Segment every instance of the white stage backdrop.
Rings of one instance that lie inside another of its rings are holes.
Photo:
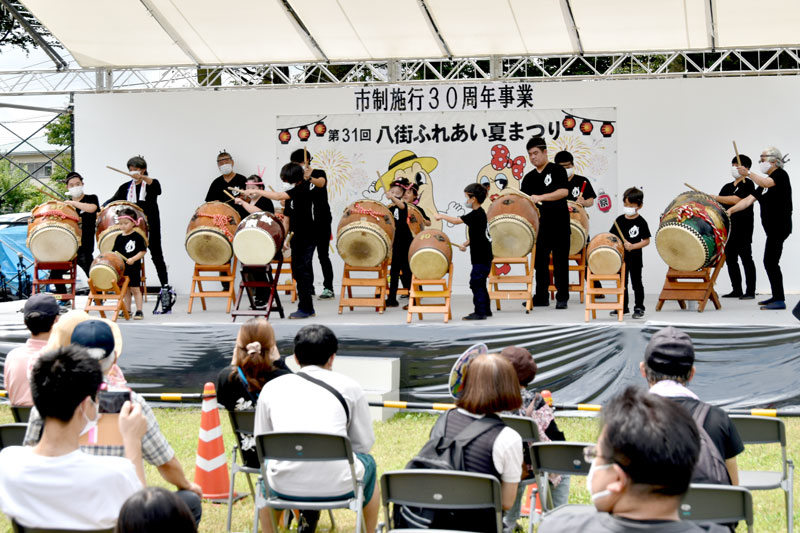
[[[141,154],[147,159],[151,175],[162,181],[163,195],[160,200],[165,255],[171,280],[180,292],[187,292],[193,267],[184,249],[185,229],[194,210],[203,202],[210,181],[218,175],[216,156],[223,148],[233,154],[236,170],[244,175],[266,169],[265,181],[277,185],[277,170],[290,151],[305,145],[330,175],[335,224],[344,205],[358,197],[378,195],[373,182],[386,173],[391,159],[405,149],[414,153],[432,194],[422,199],[444,213],[463,200],[462,189],[467,183],[481,179],[491,166],[491,147],[502,144],[508,148],[513,167],[503,167],[511,187],[515,184],[513,161],[523,155],[526,138],[542,129],[552,155],[561,147],[574,151],[579,168],[610,199],[611,209],[604,215],[596,206],[590,209],[592,234],[605,230],[621,208],[620,193],[630,186],[642,187],[645,194],[643,214],[654,233],[662,210],[688,183],[713,194],[730,178],[731,141],[735,139],[741,152],[755,159],[765,146],[773,145],[793,155],[800,153],[795,129],[800,113],[798,76],[756,78],[584,81],[549,83],[483,84],[318,88],[289,87],[260,90],[76,95],[76,169],[86,177],[86,191],[107,199],[120,183],[121,176],[105,169],[106,165],[122,167],[130,156]],[[644,280],[647,293],[659,293],[667,268],[652,245],[644,250]],[[791,274],[800,270],[800,255],[796,253],[797,238],[794,234],[787,240],[782,263],[787,291],[800,291],[800,278]],[[757,221],[754,240],[759,292],[768,292],[769,286],[761,262],[765,236]],[[468,255],[456,251],[456,292],[467,293]],[[572,132],[564,129],[565,112],[593,119],[590,135],[580,132],[581,117]],[[279,144],[280,129],[309,123],[308,141],[298,141],[299,128],[291,129],[289,144]],[[601,134],[603,120],[613,121],[614,132],[608,139]],[[785,167],[792,178],[800,175],[800,167],[793,160]],[[718,290],[725,292],[730,288],[726,272],[719,277]],[[312,127],[322,118],[327,132],[318,137]],[[490,136],[499,129],[490,123],[503,123],[504,136]],[[335,271],[338,286],[342,266],[337,256]],[[457,241],[464,232],[445,228]],[[155,279],[155,270],[148,261],[148,275]],[[317,264],[316,285],[322,283]],[[523,173],[532,167],[526,159]],[[438,123],[438,143],[433,136]],[[424,126],[424,142],[418,131]],[[331,136],[338,129],[338,141]]]

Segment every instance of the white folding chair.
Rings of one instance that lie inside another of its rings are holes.
[[[266,483],[267,477],[264,463],[268,460],[301,462],[348,461],[352,482],[352,494],[340,498],[315,500],[281,498],[272,496],[267,491],[266,506],[275,509],[328,510],[343,508],[354,508],[356,512],[356,531],[367,531],[363,516],[364,494],[364,481],[357,478],[352,447],[349,439],[344,436],[321,433],[310,433],[273,432],[256,436],[256,444],[262,476]],[[270,513],[273,529],[278,531],[274,513]],[[315,480],[308,480],[312,485]]]
[[[499,416],[507,426],[514,430],[521,436],[523,443],[523,447],[529,451],[529,456],[533,453],[529,450],[533,444],[540,441],[540,438],[537,424],[532,418],[524,416],[508,415]],[[531,491],[531,495],[529,501],[529,524],[528,529],[529,533],[533,533],[534,529],[534,523],[538,523],[541,517],[535,512],[535,500],[538,490],[538,480],[536,476],[521,481],[520,486],[524,487],[530,485],[537,484],[537,487]]]
[[[381,490],[387,531],[398,533],[403,532],[420,531],[416,529],[392,529],[393,524],[389,504],[438,509],[459,510],[464,511],[486,509],[494,512],[497,533],[502,533],[502,504],[500,483],[496,477],[484,474],[445,470],[403,470],[384,473],[381,479]],[[428,532],[452,530],[429,529]]]
[[[691,484],[689,490],[682,500],[679,510],[680,520],[696,522],[700,524],[720,524],[735,523],[743,520],[747,523],[748,533],[753,533],[753,507],[751,494],[745,487],[737,486],[706,484]]]
[[[736,415],[730,416],[744,444],[768,444],[779,443],[781,447],[782,458],[781,463],[781,471],[739,471],[739,485],[752,491],[757,490],[769,490],[780,489],[784,490],[787,528],[788,533],[793,533],[793,485],[794,465],[791,459],[787,459],[785,426],[782,420],[772,417]]]
[[[543,510],[545,515],[552,513],[553,511],[548,502],[548,494],[547,473],[553,473],[572,476],[577,475],[584,476],[588,475],[591,465],[585,461],[583,451],[588,446],[592,446],[592,443],[563,442],[536,442],[531,447],[531,457],[534,470],[539,478],[540,498]],[[581,507],[595,509],[592,505],[562,504],[558,509],[569,508],[568,512],[579,512]]]

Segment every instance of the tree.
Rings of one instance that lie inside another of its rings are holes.
[[[0,200],[0,209],[4,212],[23,212],[30,211],[35,207],[52,199],[44,193],[37,183],[29,179],[14,188],[27,175],[24,171],[12,166],[10,162],[4,159],[0,163],[0,195],[8,191]],[[67,193],[63,178],[58,180],[51,178],[48,185],[63,194]]]
[[[47,136],[47,140],[49,144],[60,146],[69,146],[72,142],[72,113],[62,113],[57,119],[46,126]]]

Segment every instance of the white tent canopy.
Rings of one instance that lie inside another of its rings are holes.
[[[26,7],[68,50],[82,67],[132,67],[198,65],[223,65],[429,58],[611,53],[628,51],[705,50],[716,48],[752,48],[796,45],[800,40],[800,3],[796,0],[594,0],[226,0],[22,0]]]

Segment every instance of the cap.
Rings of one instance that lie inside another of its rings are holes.
[[[645,350],[645,365],[655,371],[670,376],[680,376],[688,374],[694,364],[695,358],[693,344],[690,337],[684,332],[670,326],[660,330],[652,336]]]
[[[107,366],[103,360],[114,354],[115,343],[113,333],[109,325],[100,320],[87,320],[77,325],[73,331],[71,338],[71,343],[82,346],[88,349],[90,356],[101,362],[101,364],[105,370]],[[109,360],[113,363],[113,358]]]
[[[23,313],[24,319],[41,317],[58,316],[60,308],[54,297],[51,294],[39,293],[31,296],[26,302],[23,309]]]
[[[537,366],[531,353],[525,348],[517,346],[510,346],[505,348],[501,351],[501,355],[510,361],[514,368],[521,386],[527,386],[535,377],[537,370]]]

